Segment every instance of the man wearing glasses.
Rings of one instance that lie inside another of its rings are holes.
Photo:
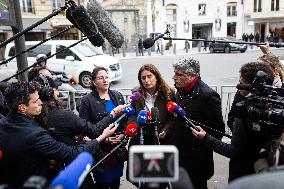
[[[185,110],[188,118],[208,126],[219,131],[224,132],[225,130],[225,126],[223,120],[221,108],[221,100],[219,94],[202,81],[200,75],[200,66],[199,61],[188,57],[184,57],[173,64],[174,72],[173,78],[176,89],[177,87],[176,100],[177,104]],[[213,151],[209,149],[200,141],[195,138],[189,127],[186,127],[186,122],[181,118],[177,118],[179,119],[175,128],[175,132],[174,143],[179,150],[180,166],[184,167],[188,173],[194,185],[195,189],[207,189],[207,181],[213,176],[214,172]],[[208,132],[218,139],[222,139],[221,135],[204,128]]]

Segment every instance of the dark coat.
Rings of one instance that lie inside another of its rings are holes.
[[[95,139],[86,144],[79,145],[75,147],[71,147],[64,144],[53,139],[45,129],[38,125],[36,121],[31,117],[15,113],[10,113],[7,118],[1,117],[0,120],[0,148],[3,153],[3,157],[0,161],[0,183],[8,183],[10,187],[14,186],[17,187],[22,186],[23,182],[27,180],[30,176],[39,175],[50,179],[49,162],[50,159],[66,162],[70,161],[76,157],[80,153],[84,151],[93,152],[97,151],[98,147],[98,143]]]
[[[199,80],[190,92],[185,93],[178,91],[176,95],[176,100],[177,104],[183,108],[187,112],[187,117],[191,119],[218,130],[222,132],[226,131],[222,116],[221,105],[221,101],[220,97],[217,92],[212,89],[207,85],[203,81]],[[214,174],[213,151],[207,147],[192,134],[191,129],[185,126],[185,121],[181,118],[179,118],[175,130],[174,142],[178,149],[179,150],[180,164],[183,167],[187,170],[191,178],[194,178],[194,180],[207,180],[211,178]],[[205,128],[204,129],[205,131],[211,134],[216,138],[220,139],[223,137]]]
[[[79,113],[80,117],[89,121],[92,123],[96,123],[101,120],[110,114],[106,112],[106,101],[103,99],[101,99],[97,91],[93,89],[93,91],[82,98],[80,107],[80,111]],[[114,167],[119,163],[123,162],[125,160],[118,159],[115,153],[111,155],[104,161],[103,167],[105,171],[113,168]],[[109,90],[109,94],[111,99],[117,107],[119,105],[125,104],[125,101],[122,94],[120,92],[113,90]],[[115,146],[108,143],[101,142],[100,146],[103,152],[104,153],[99,156],[109,153],[112,148]],[[120,122],[118,130],[124,131],[125,129],[127,120],[125,119]],[[101,158],[103,157],[99,157],[99,159]]]
[[[157,107],[159,111],[159,116],[160,124],[158,127],[158,133],[165,131],[166,133],[166,137],[165,139],[160,141],[163,145],[169,143],[170,139],[172,136],[173,122],[171,118],[173,118],[173,116],[167,111],[167,107],[166,106],[169,101],[175,101],[175,93],[173,89],[172,88],[170,93],[166,98],[161,91],[159,91],[155,101],[154,103],[154,107]],[[138,125],[137,120],[137,116],[141,110],[144,110],[145,104],[145,99],[142,97],[135,101],[132,105],[135,109],[135,114],[129,117],[128,122],[129,123],[134,123]],[[139,144],[139,133],[137,133],[137,135],[131,139],[130,145],[137,144]],[[145,127],[147,130],[149,135],[153,136],[153,129],[147,129],[150,127]],[[141,92],[138,87],[137,87],[132,90],[133,92],[137,91]],[[153,141],[153,137],[149,137],[149,141],[148,143],[154,144],[150,142],[151,141]],[[145,140],[146,144],[147,142],[145,138]]]
[[[60,108],[59,108],[48,113],[48,123],[47,127],[51,134],[56,140],[72,146],[76,145],[77,144],[75,138],[76,135],[78,135],[82,134],[83,136],[87,136],[91,138],[95,138],[99,136],[103,131],[103,130],[110,125],[113,121],[113,120],[112,116],[107,116],[97,123],[93,124],[81,118],[73,113],[72,111]]]
[[[264,138],[265,138],[263,134],[250,128],[247,122],[243,119],[235,118],[232,127],[234,127],[231,142],[231,144],[227,144],[220,141],[211,136],[212,135],[207,134],[203,140],[206,145],[217,153],[226,157],[230,158],[229,169],[229,181],[246,175],[255,173],[254,168],[254,162],[260,158],[260,152],[261,146],[264,146]]]

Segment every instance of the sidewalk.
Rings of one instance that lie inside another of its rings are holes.
[[[184,55],[203,54],[204,54],[210,53],[209,48],[207,48],[207,51],[204,51],[202,46],[199,53],[198,48],[199,47],[194,47],[190,49],[188,49],[188,54],[185,49],[178,49],[176,50],[176,54],[174,54],[173,50],[164,50],[163,55],[160,53],[152,52],[151,51],[149,55],[149,52],[146,48],[144,51],[144,56],[137,55],[135,51],[127,52],[126,52],[124,57],[122,52],[121,52],[118,54],[114,54],[114,57],[120,60],[130,59],[137,58],[145,58],[156,57],[167,56]],[[260,49],[254,46],[252,50],[250,46],[249,45],[247,51],[258,50]]]

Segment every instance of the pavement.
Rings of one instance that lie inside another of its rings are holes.
[[[145,49],[144,52],[144,56],[139,55],[139,54],[134,51],[124,53],[126,54],[124,55],[120,50],[120,53],[116,54],[114,54],[114,57],[120,60],[130,59],[137,58],[142,59],[154,57],[169,56],[181,55],[187,56],[185,55],[200,54],[210,53],[209,50],[209,48],[208,47],[206,52],[203,48],[202,46],[200,50],[196,47],[194,47],[187,50],[189,51],[184,50],[186,49],[177,49],[175,53],[174,52],[173,50],[165,50],[164,49],[163,54],[154,52],[150,52],[149,50]],[[252,48],[249,46],[247,50],[247,51],[258,50],[260,49],[255,46],[251,46],[254,48]]]

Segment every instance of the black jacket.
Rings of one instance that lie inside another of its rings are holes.
[[[251,124],[248,124],[246,120],[237,118],[236,117],[233,126],[233,136],[231,140],[231,144],[227,144],[222,142],[207,134],[203,140],[206,145],[211,149],[220,154],[229,158],[230,158],[229,169],[229,181],[246,175],[255,173],[254,168],[254,162],[260,158],[260,153],[261,147],[265,146],[265,137],[264,133],[251,129]]]
[[[33,175],[39,175],[48,178],[50,177],[49,166],[49,160],[52,159],[59,161],[69,162],[73,159],[80,153],[84,151],[93,152],[98,149],[98,143],[95,139],[86,144],[75,146],[77,147],[71,147],[57,141],[51,137],[47,131],[37,124],[33,118],[22,114],[10,113],[7,118],[1,117],[0,120],[0,148],[3,153],[3,157],[0,161],[0,183],[7,183],[11,186],[20,187],[23,183],[23,182]]]
[[[191,119],[218,130],[222,132],[226,131],[222,116],[221,105],[221,100],[217,92],[212,89],[207,85],[203,81],[199,80],[190,92],[183,93],[178,89],[176,96],[176,103],[180,106],[186,111],[187,117]],[[192,178],[200,180],[207,180],[213,176],[214,172],[213,151],[207,147],[200,141],[194,137],[189,127],[185,127],[185,121],[181,118],[179,118],[175,130],[174,142],[177,147],[179,151],[180,165],[186,169]],[[222,136],[209,130],[204,127],[204,130],[221,140]]]
[[[50,133],[56,140],[72,146],[76,145],[75,137],[73,136],[82,134],[83,136],[87,136],[91,138],[95,138],[99,136],[103,131],[103,130],[110,125],[113,121],[113,120],[112,116],[107,116],[103,119],[97,123],[93,124],[81,118],[73,113],[72,111],[60,108],[55,110],[48,113],[48,124],[47,126]]]

